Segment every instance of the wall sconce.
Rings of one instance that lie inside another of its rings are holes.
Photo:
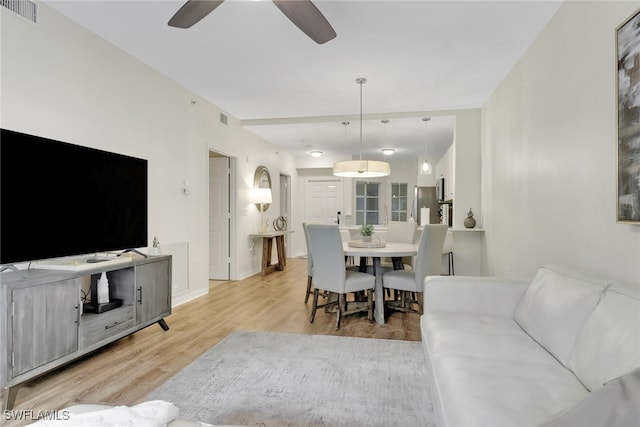
[[[266,233],[267,227],[265,224],[263,216],[264,210],[266,210],[266,205],[272,204],[272,193],[270,188],[252,188],[250,196],[250,202],[255,204],[261,214],[261,219],[259,231],[261,233]]]

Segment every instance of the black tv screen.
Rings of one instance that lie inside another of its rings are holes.
[[[147,245],[147,164],[146,160],[25,134],[1,128],[0,141],[0,264],[6,264],[143,247]]]

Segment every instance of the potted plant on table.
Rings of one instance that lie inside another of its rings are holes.
[[[372,224],[364,224],[360,227],[359,231],[363,241],[366,242],[371,242],[372,238],[372,236],[374,233],[374,228]]]

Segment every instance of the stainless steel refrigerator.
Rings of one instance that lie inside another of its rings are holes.
[[[423,222],[421,216],[424,211],[423,208],[429,208],[429,224],[436,224],[440,223],[440,216],[438,212],[441,206],[441,205],[438,201],[436,193],[436,187],[422,187],[414,186],[414,197],[412,210],[412,214],[418,224],[422,226]]]

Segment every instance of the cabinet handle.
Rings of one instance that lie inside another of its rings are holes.
[[[106,331],[107,330],[116,326],[117,326],[123,322],[121,321],[119,322],[115,322],[111,325],[109,325],[105,326]]]
[[[137,289],[138,293],[138,301],[136,301],[140,304],[142,304],[142,287],[138,287]]]

